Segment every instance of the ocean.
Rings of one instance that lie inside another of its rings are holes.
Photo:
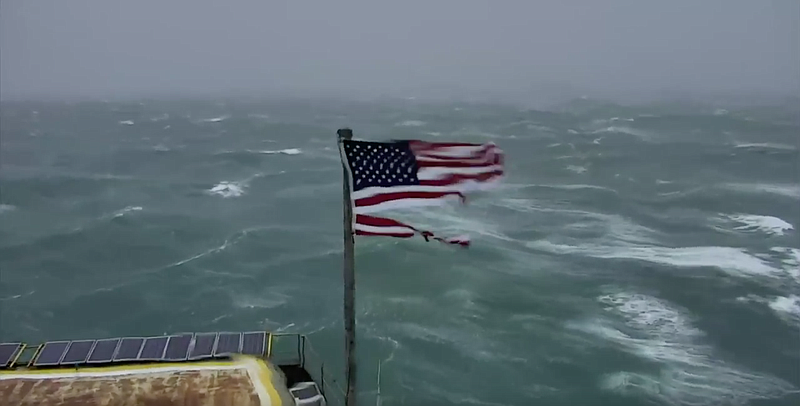
[[[349,125],[357,138],[378,140],[408,138],[436,141],[494,142],[506,152],[506,176],[496,189],[469,196],[467,203],[397,213],[397,218],[444,235],[470,234],[473,245],[467,249],[417,239],[357,238],[356,245],[357,324],[360,403],[376,404],[378,362],[382,405],[800,405],[800,108],[795,105],[728,106],[671,102],[624,105],[586,98],[540,110],[493,103],[382,99],[358,102],[326,98],[53,102],[3,102],[0,119],[0,341],[30,341],[153,335],[189,331],[269,331],[306,333],[331,379],[343,385],[342,256],[342,175],[335,130]]]

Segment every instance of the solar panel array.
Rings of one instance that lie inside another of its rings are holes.
[[[21,343],[5,343],[0,345],[0,369],[10,367],[11,363],[17,356],[17,355],[25,346]]]
[[[245,354],[259,356],[265,356],[267,333],[262,331],[239,333],[190,333],[167,336],[147,337],[129,337],[95,340],[57,341],[44,343],[30,365],[37,367],[69,366],[89,364],[101,364],[131,362],[173,362],[208,359],[228,356],[232,354]],[[25,346],[20,343],[0,344],[0,369],[9,368],[18,354]]]

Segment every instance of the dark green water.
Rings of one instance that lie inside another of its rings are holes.
[[[496,142],[507,154],[507,179],[496,191],[471,197],[470,204],[398,214],[401,219],[448,234],[470,233],[474,243],[469,251],[414,239],[358,238],[356,250],[360,396],[365,404],[374,404],[377,363],[382,360],[382,405],[787,405],[800,403],[800,220],[799,127],[797,107],[715,111],[714,107],[656,106],[624,107],[581,100],[556,113],[493,105],[436,104],[408,101],[363,103],[297,100],[125,102],[121,103],[3,103],[0,124],[0,340],[36,341],[177,332],[263,329],[307,333],[329,372],[342,370],[341,175],[334,131],[351,125],[357,137]]]

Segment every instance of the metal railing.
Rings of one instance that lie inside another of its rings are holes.
[[[326,375],[324,359],[313,347],[307,336],[296,333],[273,333],[268,336],[266,355],[267,359],[277,366],[297,365],[303,368],[319,386],[328,403],[332,405],[344,405],[345,392],[336,379],[330,372]]]

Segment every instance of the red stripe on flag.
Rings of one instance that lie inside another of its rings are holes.
[[[416,232],[416,229],[396,220],[385,218],[366,215],[360,214],[356,214],[356,223],[365,225],[369,226],[382,227],[406,227],[410,228]]]
[[[399,238],[409,238],[414,237],[415,233],[411,231],[407,233],[402,233],[380,232],[372,232],[360,230],[356,230],[355,233],[359,236],[383,236]]]
[[[384,236],[402,238],[407,238],[412,237],[415,233],[420,235],[427,241],[433,240],[448,244],[460,245],[467,248],[470,244],[469,239],[465,237],[445,238],[435,236],[431,231],[422,231],[414,227],[392,219],[365,215],[356,215],[356,225],[370,226],[379,228],[381,227],[392,228],[401,227],[409,229],[408,233],[399,232],[395,230],[382,232],[380,231],[369,231],[357,229],[355,231],[356,235],[365,236]]]
[[[409,199],[438,199],[450,196],[459,196],[464,201],[465,197],[462,193],[454,191],[413,191],[409,192],[393,192],[380,194],[355,200],[355,207],[362,207],[375,205],[389,201]]]

